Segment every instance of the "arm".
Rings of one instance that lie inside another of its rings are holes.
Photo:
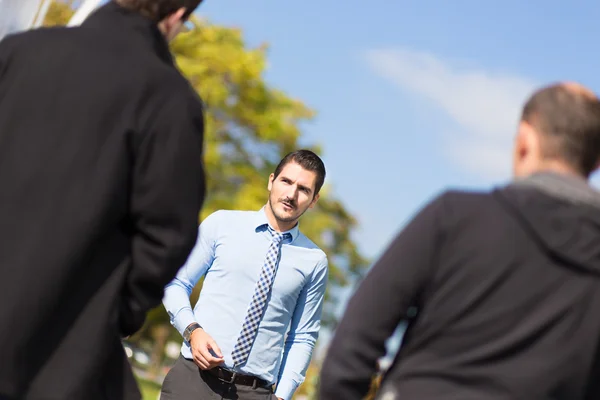
[[[385,354],[385,342],[394,332],[401,320],[405,319],[409,308],[418,304],[418,298],[428,279],[434,265],[439,233],[437,221],[443,196],[424,208],[394,240],[369,272],[347,305],[346,312],[337,328],[322,369],[320,381],[320,399],[326,400],[333,399],[357,400],[362,399],[369,389],[372,376],[376,371],[378,359]]]
[[[328,278],[328,265],[327,258],[325,258],[318,264],[310,280],[301,291],[293,314],[289,332],[286,339],[280,374],[275,394],[279,399],[291,400],[295,391],[305,378],[306,371],[309,365],[314,347],[318,336],[326,286]]]
[[[131,174],[130,215],[133,230],[131,245],[131,263],[122,293],[120,319],[121,333],[125,336],[132,334],[142,326],[147,311],[160,304],[165,286],[175,275],[188,256],[195,242],[197,234],[198,216],[204,199],[205,185],[202,161],[204,124],[201,104],[196,100],[177,93],[163,98],[168,101],[152,113],[147,109],[142,118],[147,118],[139,135],[131,138],[134,163]]]
[[[214,259],[221,213],[215,212],[205,219],[200,226],[197,243],[185,265],[180,269],[175,278],[165,289],[165,294],[163,298],[163,303],[169,315],[171,323],[183,337],[184,329],[196,321],[189,299],[192,291],[201,277],[203,277],[211,266]],[[223,357],[221,351],[216,342],[202,329],[198,328],[193,331],[189,342],[194,362],[202,369],[209,369],[223,363]]]
[[[171,323],[182,336],[186,327],[196,321],[190,301],[190,296],[193,289],[201,278],[205,275],[214,260],[218,221],[220,213],[217,211],[206,218],[200,226],[196,244],[185,264],[181,267],[173,281],[166,286],[163,300],[163,304],[169,315]]]

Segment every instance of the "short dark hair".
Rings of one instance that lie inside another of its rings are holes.
[[[169,15],[171,15],[182,7],[186,9],[186,13],[184,15],[184,19],[187,19],[199,5],[204,0],[113,0],[123,7],[133,11],[136,11],[154,21],[159,22]]]
[[[539,89],[529,98],[524,107],[521,120],[531,125],[541,135],[541,149],[543,157],[560,159],[587,177],[594,171],[600,158],[600,102],[594,94],[584,89],[575,90],[572,86],[564,84],[556,84]]]
[[[318,194],[324,183],[326,172],[324,164],[320,157],[318,156],[312,151],[304,149],[301,149],[287,154],[278,164],[274,172],[274,179],[277,178],[285,166],[290,162],[294,162],[300,165],[303,169],[314,172],[316,173],[315,194]]]

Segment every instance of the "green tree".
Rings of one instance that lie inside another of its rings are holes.
[[[171,44],[178,66],[201,96],[206,106],[205,163],[207,175],[208,197],[199,220],[218,209],[256,210],[266,203],[267,195],[267,178],[283,155],[298,148],[302,124],[311,120],[316,113],[300,101],[273,87],[264,79],[268,49],[266,43],[253,49],[246,46],[241,30],[212,24],[205,20],[193,19],[194,28],[182,34]],[[335,303],[332,289],[345,286],[368,265],[350,236],[358,223],[341,201],[331,194],[330,186],[326,184],[316,207],[304,216],[301,225],[301,230],[328,254],[330,265],[330,278],[323,323],[330,326],[334,323],[333,307]],[[170,328],[166,311],[160,306],[150,312],[145,325],[131,340],[136,341],[147,339],[153,343],[152,364],[157,368],[161,363],[167,339],[182,340],[174,330]],[[51,6],[45,25],[64,25],[72,13],[72,2],[57,1]],[[197,298],[201,285],[197,286],[191,298]],[[321,154],[319,147],[315,145],[312,149]]]

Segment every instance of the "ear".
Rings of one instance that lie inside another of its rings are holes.
[[[272,189],[274,179],[274,175],[272,172],[269,177],[268,184],[268,191],[270,192]]]
[[[520,129],[519,130],[514,138],[513,153],[513,158],[515,162],[519,162],[525,158],[527,153],[527,147],[525,143],[524,136]]]
[[[538,134],[533,126],[527,122],[521,120],[515,142],[515,157],[520,160],[522,160],[534,153],[538,152],[539,142]]]
[[[186,11],[183,7],[165,17],[159,24],[163,26],[165,32],[170,33],[175,29],[178,25],[183,26],[184,22],[183,17]]]
[[[537,171],[541,166],[542,161],[541,140],[540,136],[534,126],[524,121],[519,122],[519,127],[515,142],[514,149],[513,172],[516,177],[525,177]]]
[[[184,23],[183,16],[184,16],[186,12],[186,8],[182,7],[175,12],[168,16],[167,18],[169,21],[169,25],[173,25],[178,22]]]
[[[320,194],[316,194],[313,199],[310,205],[309,204],[309,208],[313,208],[316,204],[320,196]]]
[[[173,40],[183,28],[185,21],[182,19],[187,9],[182,7],[176,11],[166,17],[157,24],[159,28],[167,40],[169,42]]]

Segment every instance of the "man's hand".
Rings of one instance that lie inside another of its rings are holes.
[[[201,328],[198,328],[193,331],[190,338],[190,344],[194,361],[198,365],[200,369],[205,370],[211,369],[223,363],[224,361],[221,351],[214,340]]]

